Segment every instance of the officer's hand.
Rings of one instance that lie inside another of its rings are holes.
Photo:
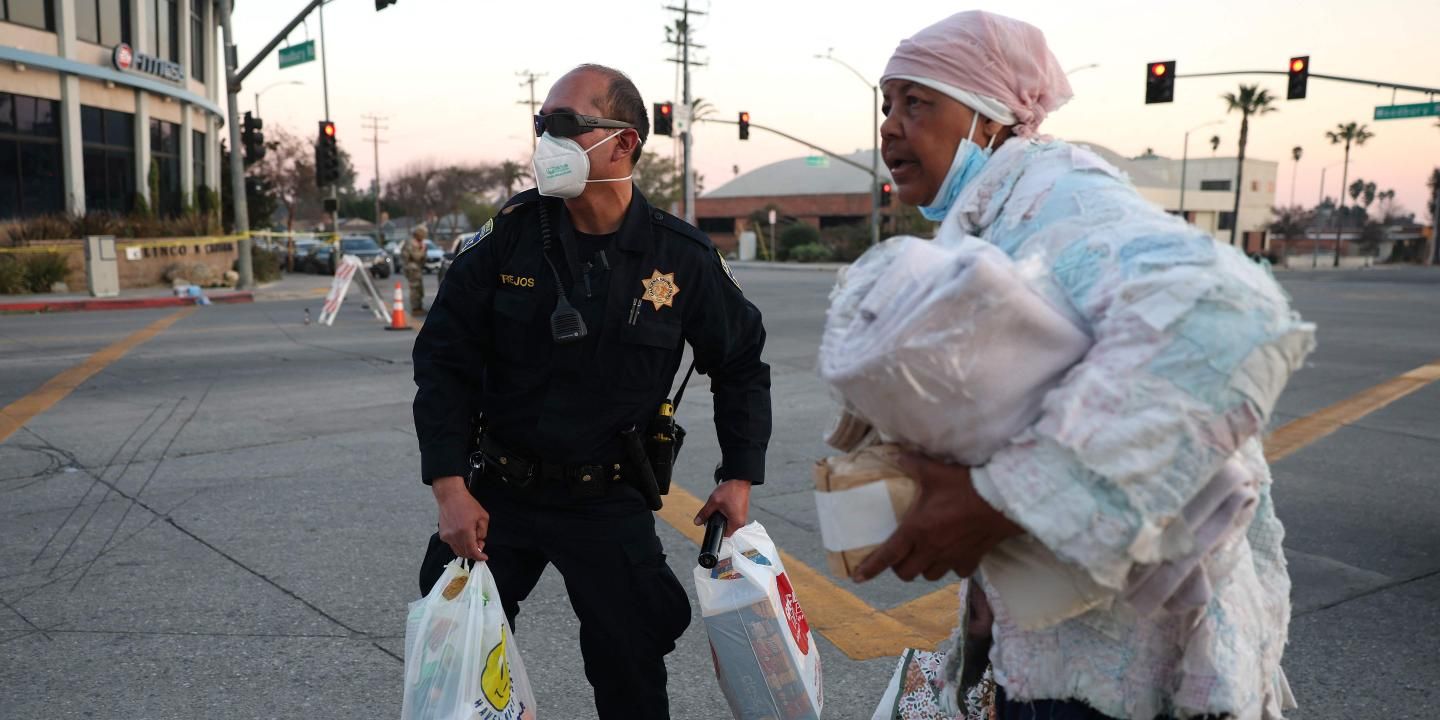
[[[488,532],[489,515],[470,493],[461,476],[452,476],[436,479],[431,485],[439,509],[439,536],[457,556],[483,562],[489,558],[483,551],[484,542]]]
[[[712,514],[718,510],[724,515],[727,521],[725,537],[729,537],[738,529],[748,523],[748,510],[751,481],[735,479],[722,482],[716,487],[693,521],[696,526],[704,525]]]

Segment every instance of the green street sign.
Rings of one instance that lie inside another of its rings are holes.
[[[806,156],[806,162],[807,166],[812,167],[825,168],[829,166],[829,158],[822,155],[820,156]]]
[[[1440,102],[1385,106],[1376,106],[1374,116],[1375,120],[1403,119],[1436,116],[1440,116]]]
[[[299,44],[280,49],[279,54],[279,65],[281,69],[315,60],[315,45],[314,40],[308,40]]]

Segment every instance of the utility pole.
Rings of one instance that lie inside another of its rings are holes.
[[[525,78],[518,86],[523,87],[528,86],[529,92],[529,100],[518,100],[516,104],[528,105],[529,109],[529,113],[532,118],[537,114],[538,103],[536,99],[535,88],[535,81],[540,78],[544,77],[549,73],[534,73],[527,69],[526,70],[516,73],[517,77]],[[532,124],[532,152],[536,147],[539,138],[534,134],[533,122]]]
[[[704,48],[690,44],[691,25],[689,19],[690,15],[706,15],[704,12],[690,10],[688,0],[684,0],[680,7],[666,6],[665,9],[681,13],[681,18],[677,23],[679,38],[669,37],[666,42],[679,45],[681,49],[681,61],[683,78],[682,85],[685,127],[682,133],[685,207],[685,221],[693,226],[696,222],[695,211],[695,180],[692,159],[692,145],[693,103],[691,90],[690,67],[702,63],[692,63],[690,59],[691,47]]]
[[[388,126],[381,125],[380,122],[389,118],[366,114],[361,117],[370,124],[362,125],[362,129],[371,131],[372,135],[371,139],[374,151],[374,212],[377,243],[383,246],[384,242],[381,226],[381,203],[380,199],[381,187],[381,180],[378,149],[378,145],[384,142],[379,139],[380,130],[388,130]]]
[[[229,144],[230,148],[229,159],[234,220],[234,233],[240,236],[238,243],[238,279],[237,284],[240,289],[254,289],[254,283],[244,170],[240,144],[240,130],[238,116],[238,93],[241,85],[236,72],[238,60],[234,43],[231,19],[231,0],[218,0],[225,46],[225,63],[227,80]]]

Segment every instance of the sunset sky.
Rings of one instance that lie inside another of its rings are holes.
[[[1440,163],[1440,131],[1435,118],[1373,122],[1373,106],[1391,104],[1391,90],[1311,79],[1308,100],[1284,102],[1285,77],[1267,76],[1178,80],[1173,105],[1144,106],[1143,77],[1147,61],[1177,59],[1179,73],[1255,69],[1283,70],[1291,56],[1310,54],[1313,72],[1440,87],[1440,1],[1380,0],[1362,4],[1322,0],[1227,0],[1205,3],[1034,0],[1025,3],[986,5],[923,1],[721,0],[693,5],[710,14],[696,19],[694,37],[706,66],[692,71],[693,94],[712,103],[726,120],[745,109],[754,119],[841,153],[871,147],[871,93],[859,78],[835,63],[813,58],[828,48],[874,82],[899,40],[954,12],[978,7],[1015,16],[1041,27],[1064,68],[1100,64],[1071,76],[1076,98],[1046,121],[1045,131],[1062,138],[1103,144],[1127,156],[1152,148],[1162,155],[1180,157],[1184,131],[1213,120],[1224,122],[1192,133],[1190,154],[1209,157],[1208,137],[1222,137],[1221,155],[1234,155],[1240,117],[1226,114],[1219,95],[1242,82],[1258,82],[1280,97],[1279,111],[1252,122],[1249,156],[1280,162],[1277,204],[1290,203],[1292,146],[1304,147],[1294,192],[1297,204],[1317,201],[1321,168],[1328,166],[1326,195],[1338,193],[1343,149],[1329,144],[1323,133],[1342,121],[1366,122],[1376,137],[1352,153],[1350,174],[1396,190],[1399,204],[1423,217],[1425,176]],[[342,145],[352,154],[363,185],[375,174],[371,147],[361,127],[363,113],[389,116],[379,152],[382,178],[414,162],[530,160],[529,123],[518,71],[549,73],[536,84],[540,100],[553,80],[580,62],[609,64],[630,74],[648,102],[680,99],[671,48],[664,43],[664,28],[674,17],[659,0],[505,3],[482,0],[403,0],[379,13],[371,0],[334,0],[326,9],[331,112]],[[276,82],[299,80],[305,86],[272,88],[260,101],[268,127],[282,126],[309,137],[323,115],[320,62],[282,70],[272,55],[247,81],[240,109],[253,109],[253,93]],[[700,125],[695,132],[695,157],[708,189],[766,163],[811,153],[806,148],[760,131],[740,142],[732,125]],[[239,0],[234,18],[241,59],[244,63],[298,10],[299,0]],[[1395,103],[1429,101],[1422,94],[1400,92]],[[668,155],[671,142],[661,137],[649,148]],[[312,15],[308,37],[319,38],[319,26]],[[304,26],[290,36],[295,43],[307,38]]]

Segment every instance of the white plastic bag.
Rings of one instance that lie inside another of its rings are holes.
[[[774,544],[759,522],[751,522],[722,543],[719,563],[711,570],[695,567],[694,579],[719,683],[736,720],[768,719],[779,720],[819,720],[823,702],[823,683],[818,649]]]
[[[458,558],[450,563],[427,597],[410,604],[405,639],[405,675],[402,720],[533,720],[536,716],[534,696],[517,647],[508,626],[494,578],[483,562],[467,570],[466,561]]]

